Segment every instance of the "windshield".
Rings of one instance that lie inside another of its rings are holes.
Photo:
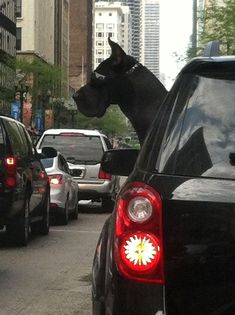
[[[75,135],[45,135],[41,142],[40,147],[41,148],[48,146],[54,147],[58,151],[63,155],[68,162],[74,164],[94,162],[100,162],[103,155],[103,149],[100,137],[98,136],[87,136],[79,134]]]

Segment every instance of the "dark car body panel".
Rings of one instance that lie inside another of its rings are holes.
[[[161,108],[139,154],[136,164],[125,185],[136,182],[141,182],[153,188],[161,196],[162,204],[163,246],[165,284],[150,284],[126,279],[117,268],[114,255],[116,209],[106,222],[100,237],[95,255],[93,269],[93,303],[99,302],[104,308],[106,312],[93,311],[93,315],[124,315],[235,315],[235,171],[233,157],[235,150],[235,57],[218,57],[216,58],[199,58],[194,60],[183,69]]]
[[[30,218],[31,221],[38,220],[44,216],[44,205],[47,197],[50,191],[49,183],[43,165],[42,165],[35,149],[34,149],[30,138],[22,124],[8,117],[0,116],[1,140],[2,150],[0,153],[0,225],[6,225],[14,220],[18,219],[21,214],[25,204],[26,196],[30,196],[29,200]],[[13,188],[8,188],[4,186],[4,181],[6,174],[6,169],[4,163],[5,156],[13,156],[17,159],[16,178],[16,186]],[[42,174],[44,174],[46,178],[41,178]]]

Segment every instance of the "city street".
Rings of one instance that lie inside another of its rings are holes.
[[[91,315],[91,271],[94,252],[98,237],[104,222],[109,214],[105,213],[101,213],[100,208],[85,206],[81,207],[83,213],[79,213],[78,221],[72,221],[66,226],[53,225],[50,230],[49,236],[35,237],[31,237],[30,241],[27,247],[19,248],[8,245],[5,241],[3,231],[0,235],[0,315]]]

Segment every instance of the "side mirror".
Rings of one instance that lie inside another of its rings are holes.
[[[104,171],[113,175],[126,176],[128,176],[132,171],[136,162],[139,152],[139,150],[135,149],[115,149],[113,150],[109,150],[105,152],[104,153],[101,162],[101,167]]]
[[[52,147],[43,147],[41,151],[41,153],[44,157],[45,158],[53,158],[57,156],[57,150]]]

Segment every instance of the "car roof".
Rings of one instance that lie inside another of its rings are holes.
[[[17,123],[21,125],[25,128],[25,125],[19,121],[12,118],[8,116],[2,115],[0,115],[0,119],[2,119],[10,121]]]
[[[45,131],[44,131],[42,135],[58,135],[62,133],[81,133],[88,136],[103,136],[107,137],[105,135],[101,133],[97,130],[79,129],[49,129]]]
[[[217,65],[221,64],[226,65],[231,65],[235,66],[235,56],[214,56],[212,57],[198,57],[194,58],[186,64],[180,72],[181,73],[188,73],[196,71],[197,69],[205,67],[209,65]]]

